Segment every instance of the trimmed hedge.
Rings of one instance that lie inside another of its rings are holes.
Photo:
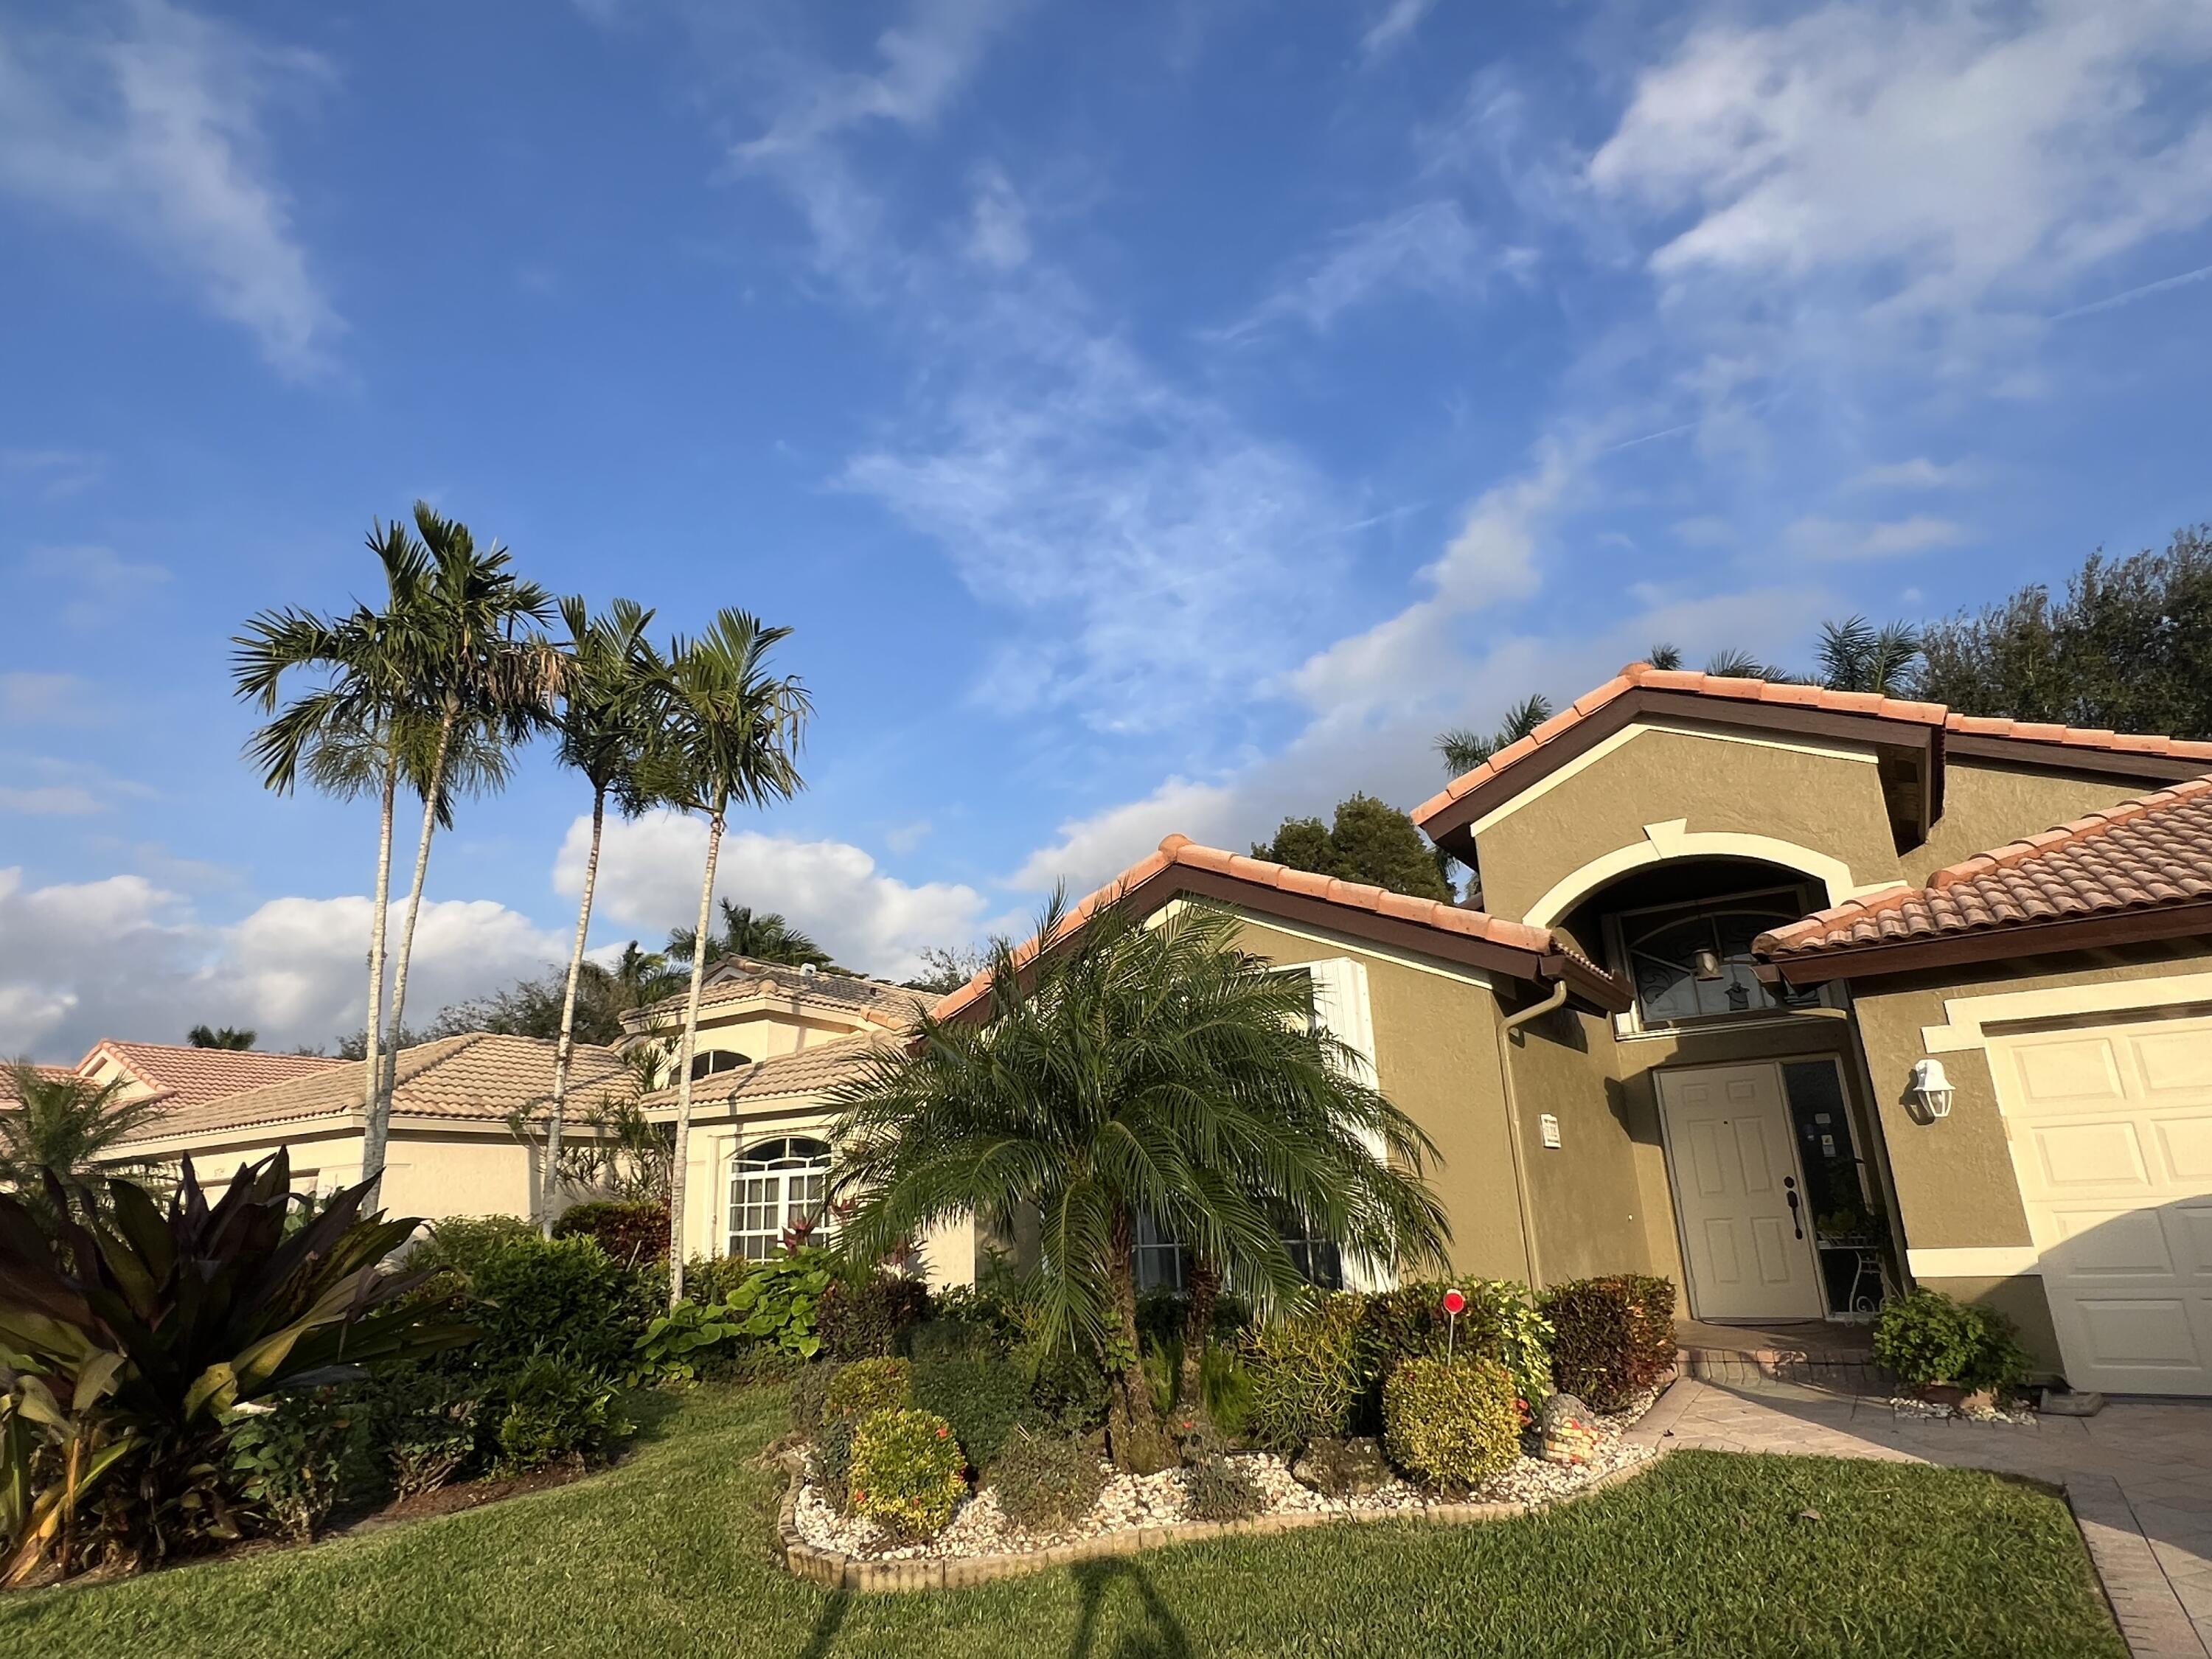
[[[839,1368],[828,1382],[823,1396],[823,1413],[824,1420],[845,1417],[861,1417],[883,1410],[902,1410],[913,1405],[913,1373],[909,1362],[891,1357],[856,1361]]]
[[[1105,1476],[1097,1455],[1074,1436],[1049,1430],[1015,1429],[1009,1436],[991,1470],[990,1485],[1002,1512],[1018,1527],[1032,1533],[1055,1532],[1090,1512],[1103,1489]]]
[[[1384,1448],[1391,1461],[1413,1478],[1436,1487],[1471,1488],[1512,1467],[1520,1454],[1520,1416],[1516,1406],[1516,1385],[1503,1366],[1485,1358],[1457,1362],[1423,1358],[1406,1361],[1393,1370],[1384,1389]]]
[[[1369,1403],[1379,1422],[1381,1390],[1390,1371],[1406,1358],[1443,1356],[1449,1348],[1455,1356],[1491,1359],[1505,1367],[1533,1412],[1553,1390],[1551,1353],[1554,1332],[1522,1283],[1470,1277],[1415,1283],[1363,1297],[1360,1360],[1366,1374]],[[1443,1304],[1446,1292],[1458,1289],[1468,1302],[1451,1340]]]
[[[878,1410],[859,1419],[854,1436],[848,1479],[850,1508],[898,1537],[915,1540],[931,1538],[945,1528],[967,1492],[963,1456],[949,1422],[925,1410]]]
[[[1656,1388],[1674,1364],[1677,1348],[1674,1328],[1674,1285],[1666,1278],[1625,1274],[1577,1280],[1553,1288],[1542,1297],[1541,1310],[1553,1325],[1552,1372],[1556,1385],[1601,1412],[1620,1411],[1638,1395]]]
[[[842,1361],[889,1357],[898,1351],[901,1334],[929,1316],[931,1297],[924,1281],[902,1276],[880,1275],[860,1281],[835,1279],[823,1292],[815,1313],[816,1329],[827,1354]]]
[[[915,1360],[911,1371],[914,1403],[951,1421],[969,1464],[981,1471],[995,1461],[1012,1429],[1030,1413],[1030,1388],[1027,1376],[1000,1357]]]
[[[635,1203],[595,1200],[573,1206],[555,1220],[552,1230],[554,1237],[586,1237],[594,1239],[615,1261],[635,1265],[666,1260],[671,1217],[666,1205],[647,1202]]]

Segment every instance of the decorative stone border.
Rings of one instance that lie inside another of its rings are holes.
[[[1598,1476],[1568,1493],[1540,1500],[1439,1504],[1416,1509],[1338,1511],[1291,1511],[1230,1522],[1188,1522],[1138,1528],[1034,1550],[951,1559],[874,1560],[814,1546],[800,1536],[795,1510],[805,1475],[804,1453],[795,1451],[784,1455],[790,1477],[778,1511],[775,1550],[784,1565],[797,1577],[830,1589],[872,1593],[957,1589],[1066,1566],[1090,1559],[1132,1554],[1164,1546],[1240,1535],[1273,1535],[1314,1525],[1405,1521],[1450,1526],[1505,1519],[1549,1510],[1622,1482],[1656,1466],[1667,1449],[1660,1445],[1649,1457]]]

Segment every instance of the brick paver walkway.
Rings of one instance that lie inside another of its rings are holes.
[[[1975,1467],[2011,1473],[2064,1486],[2131,1650],[2135,1655],[2204,1659],[2212,1652],[2212,1402],[2114,1402],[2093,1419],[2039,1417],[2027,1427],[1899,1415],[1884,1402],[1786,1387],[1736,1390],[1685,1378],[1674,1385],[1631,1433],[1666,1447],[1856,1457]]]

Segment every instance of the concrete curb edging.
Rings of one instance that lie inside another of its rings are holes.
[[[1651,1457],[1607,1473],[1571,1492],[1544,1500],[1433,1505],[1419,1510],[1295,1511],[1231,1522],[1187,1522],[1135,1528],[1031,1551],[949,1559],[876,1561],[812,1546],[802,1538],[796,1525],[796,1506],[804,1476],[803,1454],[793,1451],[783,1459],[790,1474],[778,1511],[775,1551],[787,1569],[799,1577],[830,1589],[870,1593],[958,1589],[1070,1565],[1086,1560],[1132,1554],[1156,1547],[1240,1535],[1268,1536],[1322,1524],[1409,1521],[1437,1525],[1457,1525],[1510,1518],[1556,1508],[1632,1478],[1656,1466],[1667,1449],[1658,1446]]]

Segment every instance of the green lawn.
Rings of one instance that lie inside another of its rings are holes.
[[[1350,1526],[1173,1548],[959,1593],[844,1598],[795,1582],[774,1565],[768,1540],[780,1479],[755,1457],[787,1420],[777,1393],[702,1390],[661,1408],[635,1455],[621,1468],[576,1486],[376,1534],[88,1589],[28,1592],[0,1600],[0,1655],[166,1656],[884,1656],[886,1659],[1046,1655],[1073,1659],[1255,1654],[1415,1659],[1428,1655],[2027,1656],[2124,1656],[2062,1502],[1984,1473],[1828,1461],[1679,1454],[1648,1476],[1547,1516],[1475,1527]]]

